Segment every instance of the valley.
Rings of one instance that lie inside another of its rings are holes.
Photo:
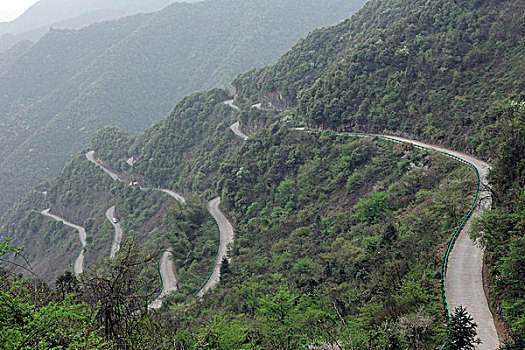
[[[5,338],[14,348],[115,349],[303,349],[524,350],[525,186],[525,64],[525,4],[518,0],[487,2],[402,0],[332,0],[325,4],[290,1],[264,3],[208,0],[189,4],[173,4],[160,11],[102,23],[76,31],[50,33],[38,42],[0,55],[0,104],[7,106],[0,116],[5,133],[0,174],[6,178],[5,208],[0,219],[0,313],[0,344]],[[56,64],[69,57],[60,75],[41,62],[24,69],[58,42],[74,44],[68,52],[57,51]],[[25,79],[41,69],[48,69],[54,80],[25,87]],[[284,46],[296,28],[317,28]],[[362,5],[362,9],[340,21],[334,19]],[[324,27],[312,19],[318,15],[331,24]],[[100,46],[90,39],[95,31],[101,35]],[[52,95],[41,93],[56,83]],[[28,185],[27,175],[40,180]],[[66,111],[49,101],[63,102]],[[85,75],[102,69],[105,73]]]

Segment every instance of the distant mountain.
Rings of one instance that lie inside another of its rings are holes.
[[[253,0],[218,0],[190,4],[176,3],[156,13],[136,15],[119,20],[96,24],[78,31],[68,30],[53,30],[31,47],[16,47],[2,55],[6,63],[0,65],[0,174],[5,181],[0,208],[10,204],[20,194],[41,181],[57,174],[69,158],[82,148],[96,130],[108,125],[114,125],[133,133],[138,133],[170,112],[177,101],[192,91],[217,86],[226,86],[238,72],[273,62],[297,40],[313,28],[334,23],[349,16],[363,4],[364,0],[332,0],[328,1],[272,0],[264,2]]]
[[[223,89],[196,92],[180,100],[171,114],[136,137],[111,126],[98,131],[91,146],[100,162],[131,181],[138,180],[145,191],[112,180],[80,152],[55,180],[36,188],[0,219],[1,235],[22,246],[36,271],[49,281],[70,265],[79,249],[76,233],[40,214],[45,207],[86,228],[89,239],[86,249],[87,266],[108,255],[113,229],[103,212],[115,204],[126,236],[140,243],[140,250],[149,255],[171,246],[180,290],[169,296],[159,313],[143,313],[161,324],[178,347],[197,348],[211,338],[210,347],[271,349],[348,348],[364,343],[371,349],[439,348],[447,336],[447,324],[442,302],[442,264],[447,245],[485,183],[480,186],[476,172],[455,159],[408,144],[387,142],[381,137],[354,137],[338,130],[387,132],[451,146],[490,159],[493,167],[488,179],[492,194],[492,206],[470,227],[485,250],[484,267],[489,283],[484,283],[492,310],[505,322],[516,343],[503,348],[523,349],[525,302],[524,276],[525,256],[525,115],[524,2],[520,0],[482,1],[372,0],[348,21],[312,32],[272,66],[254,69],[235,79],[237,107],[224,102],[232,96]],[[84,137],[83,132],[58,133],[62,130],[76,130],[88,121],[126,120],[118,113],[132,113],[166,89],[160,74],[173,74],[180,56],[139,66],[145,71],[125,70],[120,59],[130,67],[149,62],[162,47],[154,44],[162,30],[141,32],[151,27],[154,16],[135,17],[142,29],[110,49],[112,64],[95,65],[102,73],[89,80],[74,104],[50,119],[42,135],[54,135],[49,151],[64,151],[64,137]],[[207,49],[215,43],[217,57],[243,64],[241,57],[273,47],[266,36],[270,28],[285,33],[276,25],[267,27],[254,20],[270,13],[239,14],[239,7],[227,7],[226,15],[216,11],[211,18],[220,23],[241,17],[248,23],[232,22],[234,39],[216,34],[222,28],[209,21],[200,28],[213,27],[214,31],[194,52],[191,44],[180,45],[194,60],[210,60]],[[220,267],[221,279],[213,294],[196,303],[186,301],[205,279],[201,275],[218,244],[211,238],[218,228],[205,219],[204,202],[220,195],[221,207],[235,228],[235,239]],[[10,81],[14,94],[4,100],[13,109],[64,80],[76,96],[66,74],[21,88],[15,78]],[[170,188],[186,196],[188,203],[182,207],[155,195],[154,187]],[[65,52],[97,60],[99,47],[86,41]],[[43,151],[34,148],[18,155],[27,168],[40,169],[47,165],[31,154]],[[7,77],[32,48],[18,47],[13,58],[1,66]],[[200,76],[219,80],[220,74],[203,63],[186,77],[190,82]],[[142,80],[153,74],[157,82],[153,95],[132,94],[134,88],[146,93]],[[488,345],[487,325],[494,323],[489,311],[478,325],[479,337]],[[484,280],[480,273],[455,274],[450,264],[446,276]],[[248,140],[236,136],[229,127],[239,120]],[[114,96],[114,77],[131,76]],[[275,2],[269,11],[294,22]],[[170,12],[169,21],[154,21],[162,29],[178,19]],[[8,131],[6,138],[30,125],[27,121]],[[152,287],[158,279],[152,267],[146,274]],[[117,39],[121,33],[116,25],[107,35]],[[28,79],[42,72],[36,68],[19,79]],[[52,62],[56,57],[41,48],[42,57]],[[112,104],[118,97],[128,97],[117,109]],[[139,348],[162,348],[152,340]],[[240,48],[232,48],[241,33],[245,34]],[[76,69],[61,58],[64,72]],[[181,34],[195,41],[190,28]],[[58,43],[59,31],[49,36]],[[482,208],[488,198],[481,191]],[[37,104],[26,115],[39,112]],[[293,129],[303,124],[313,130]],[[466,228],[459,236],[468,241]],[[23,158],[30,154],[33,165]],[[260,45],[251,46],[253,36]],[[133,166],[126,161],[133,155]]]
[[[94,0],[40,0],[14,21],[0,23],[0,51],[4,51],[12,47],[21,40],[37,41],[52,28],[73,29],[78,29],[96,22],[118,18],[142,12],[152,12],[157,11],[172,3],[182,1],[172,0]],[[188,3],[195,2],[200,0],[184,0]]]

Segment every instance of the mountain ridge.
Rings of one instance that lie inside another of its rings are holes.
[[[172,247],[182,289],[165,298],[160,314],[178,347],[197,347],[205,341],[217,348],[339,348],[361,343],[370,348],[437,348],[454,335],[454,329],[447,329],[442,307],[443,257],[450,241],[481,189],[476,175],[461,162],[405,144],[392,144],[372,135],[358,138],[339,130],[359,131],[392,129],[397,135],[411,132],[436,143],[453,143],[461,150],[494,159],[494,169],[489,176],[494,207],[474,222],[472,234],[484,248],[489,287],[488,301],[493,311],[504,317],[516,343],[505,348],[519,348],[523,329],[523,249],[524,195],[525,103],[518,88],[524,83],[513,74],[521,69],[522,31],[506,32],[520,20],[498,9],[499,2],[372,0],[353,20],[315,31],[295,46],[276,65],[247,72],[235,79],[239,107],[234,109],[228,91],[219,89],[195,92],[181,100],[169,115],[136,137],[110,126],[100,131],[93,140],[93,148],[103,164],[142,186],[163,186],[184,194],[192,206],[163,203],[125,184],[109,185],[76,158],[49,187],[48,198],[25,198],[2,220],[10,235],[23,241],[27,226],[37,235],[40,217],[33,206],[52,205],[82,218],[100,238],[90,246],[94,258],[100,246],[110,247],[97,223],[108,206],[97,207],[108,195],[127,211],[122,223],[130,226],[127,232],[141,241],[140,249],[148,253],[169,242]],[[216,252],[217,243],[202,236],[212,232],[201,215],[207,198],[222,197],[221,206],[235,227],[236,239],[220,268],[221,282],[203,301],[186,300],[199,279],[197,264],[210,267],[209,256]],[[468,87],[468,98],[453,94],[465,88],[454,79],[453,67],[470,82],[476,77],[485,77],[503,56],[509,72],[496,71],[495,77]],[[59,250],[68,250],[58,227],[42,227],[43,236],[53,237]],[[408,100],[431,112],[422,119],[405,117]],[[241,140],[230,128],[240,122],[250,137]],[[487,29],[503,43],[488,40],[479,48]],[[504,0],[506,8],[519,9],[522,4],[519,0]],[[377,102],[378,110],[366,110],[365,98]],[[412,44],[428,48],[411,55]],[[415,41],[405,45],[400,30]],[[370,21],[370,25],[361,36],[362,23]],[[494,45],[498,48],[488,56],[483,53]],[[402,9],[418,3],[408,14]],[[279,90],[293,80],[289,91]],[[32,258],[46,259],[37,251]],[[442,52],[457,47],[449,56]],[[463,231],[460,237],[472,243]],[[458,24],[469,24],[463,32]],[[465,54],[461,61],[453,53]]]
[[[137,15],[128,18],[94,25],[80,31],[55,30],[46,35],[40,42],[21,53],[0,77],[0,104],[4,107],[2,121],[5,132],[0,133],[2,164],[1,171],[8,181],[4,206],[29,187],[57,173],[66,161],[88,142],[94,131],[110,123],[136,134],[170,112],[176,102],[186,94],[198,89],[227,84],[235,74],[254,65],[262,65],[275,59],[296,40],[316,24],[326,23],[340,17],[339,9],[351,10],[362,2],[334,0],[309,10],[296,0],[274,1],[272,6],[255,1],[242,2],[240,6],[233,0],[223,0],[189,4],[174,4],[157,13]],[[29,176],[22,171],[32,161],[40,165],[38,173]],[[273,25],[261,24],[272,18]],[[192,30],[197,26],[203,26],[200,31]],[[59,74],[52,73],[59,67]]]
[[[151,0],[147,2],[141,1],[122,1],[118,0],[104,1],[93,0],[85,1],[47,0],[39,0],[13,21],[0,23],[0,52],[9,49],[22,40],[37,41],[52,28],[78,29],[94,23],[124,17],[142,12],[151,12],[158,11],[167,5],[180,1],[174,0]],[[186,0],[185,2],[191,3],[199,0]]]

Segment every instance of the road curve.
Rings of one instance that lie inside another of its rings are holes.
[[[173,291],[177,290],[177,279],[175,271],[175,267],[172,258],[171,260],[172,254],[170,251],[171,248],[164,252],[159,263],[159,271],[161,276],[162,282],[162,288],[161,292],[148,306],[149,309],[159,309],[162,305],[162,300]],[[163,192],[171,196],[176,200],[184,204],[186,202],[184,197],[178,194],[173,191],[166,189],[159,189]]]
[[[168,258],[172,255],[168,248],[163,254],[159,265],[159,269],[163,283],[162,291],[158,297],[147,306],[151,309],[156,309],[161,307],[163,298],[174,290],[176,290],[177,281],[175,277],[173,261]],[[119,224],[116,224],[112,221],[114,213],[114,206],[106,211],[106,216],[112,223],[115,227],[115,238],[112,245],[110,258],[113,258],[118,249],[122,236],[122,232]],[[116,181],[123,181],[117,174],[98,163],[94,157],[94,151],[90,151],[86,153],[87,159],[98,166]],[[166,193],[182,203],[186,203],[184,197],[168,189],[158,189],[161,191]],[[118,229],[120,230],[120,235],[117,234],[117,226],[114,225],[118,225]],[[120,240],[116,240],[118,236],[120,236]],[[110,212],[111,208],[113,211]]]
[[[166,189],[160,189],[160,191],[161,191],[168,194],[168,195],[172,196],[175,200],[180,202],[184,204],[186,202],[185,198],[178,194],[173,191]]]
[[[100,164],[98,163],[94,157],[94,151],[90,151],[85,154],[87,159],[98,166],[105,172],[114,180],[118,181],[122,181],[124,180],[120,179],[118,175],[112,171],[104,167]]]
[[[114,228],[115,233],[110,252],[110,259],[113,259],[120,248],[120,244],[122,240],[123,234],[122,230],[119,223],[118,222],[114,222],[115,214],[115,206],[112,206],[107,210],[105,215],[108,220],[110,221]]]
[[[220,279],[220,269],[221,263],[224,257],[227,256],[227,249],[229,244],[233,242],[234,234],[233,226],[231,224],[224,215],[219,208],[220,201],[220,197],[217,197],[209,202],[207,207],[209,212],[213,217],[217,223],[220,235],[220,239],[218,251],[213,270],[205,284],[198,292],[196,295],[198,298],[202,298],[204,294],[218,283]]]
[[[80,226],[73,224],[58,216],[50,213],[50,209],[47,209],[41,212],[42,214],[51,218],[58,221],[62,221],[64,225],[69,226],[77,230],[78,232],[79,239],[81,243],[82,249],[80,253],[75,261],[73,266],[75,275],[79,275],[83,272],[84,258],[84,249],[86,245],[86,232],[84,228]]]
[[[236,135],[244,140],[244,141],[248,139],[248,136],[241,131],[240,128],[240,122],[238,121],[236,122],[230,126],[230,128]]]
[[[231,108],[236,110],[239,111],[240,109],[239,107],[235,105],[234,100],[235,99],[231,99],[231,100],[224,101],[223,103],[227,105]]]
[[[281,112],[285,111],[284,109],[272,108],[264,108],[262,107],[262,103],[258,103],[251,106],[251,107],[262,111],[275,112]],[[240,111],[240,109],[235,103],[234,99],[230,99],[232,100],[227,100],[222,102],[227,105],[233,109]]]
[[[148,306],[149,309],[158,309],[162,306],[162,302],[163,298],[169,294],[177,289],[177,279],[175,273],[175,269],[174,264],[172,258],[172,253],[168,250],[163,253],[160,261],[159,266],[160,273],[162,277],[162,292],[158,295],[156,299],[151,302]]]
[[[469,236],[469,231],[473,217],[479,217],[484,210],[490,210],[491,202],[491,192],[483,189],[480,193],[480,202],[471,216],[462,228],[450,253],[447,265],[446,278],[446,293],[450,311],[453,313],[456,306],[463,305],[476,323],[478,336],[482,342],[476,349],[483,350],[496,350],[499,346],[499,341],[493,318],[484,292],[482,272],[483,260],[483,251]],[[456,151],[418,141],[392,135],[378,134],[370,134],[374,136],[384,138],[388,140],[406,143],[454,156],[472,164],[478,170],[482,184],[487,184],[487,176],[490,166],[486,163],[472,156]],[[339,133],[356,136],[368,136],[363,134]],[[295,128],[300,131],[311,131],[304,128]]]
[[[446,277],[446,284],[447,298],[450,311],[454,313],[454,308],[460,305],[464,306],[478,326],[477,330],[478,336],[483,342],[475,348],[481,350],[496,350],[499,346],[499,341],[493,318],[484,292],[482,272],[483,262],[483,251],[468,235],[473,218],[480,216],[484,210],[490,210],[491,204],[491,195],[490,191],[485,190],[480,192],[480,202],[471,216],[466,223],[457,237],[448,259]],[[456,151],[400,137],[385,135],[381,135],[403,142],[445,153],[455,156],[474,165],[478,171],[483,184],[487,184],[487,176],[490,166],[486,163],[472,156]]]

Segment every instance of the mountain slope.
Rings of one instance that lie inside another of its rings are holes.
[[[124,17],[141,12],[152,12],[157,11],[170,4],[179,1],[173,0],[144,0],[127,1],[113,0],[109,1],[91,0],[87,1],[55,0],[39,0],[18,18],[10,22],[6,22],[0,23],[0,52],[5,51],[23,40],[37,41],[52,28],[65,28],[72,29],[81,28],[96,22]],[[188,0],[184,2],[195,2],[196,0]]]
[[[391,1],[373,1],[355,17],[361,29],[348,32],[347,46],[339,31],[353,21],[317,31],[299,44],[275,66],[249,72],[236,80],[239,110],[223,102],[231,98],[226,91],[217,89],[195,93],[182,100],[171,114],[135,139],[112,128],[106,128],[95,138],[100,160],[142,184],[165,185],[199,201],[221,195],[223,208],[235,227],[235,241],[220,267],[221,283],[200,302],[188,302],[184,292],[167,297],[160,317],[180,348],[200,347],[204,342],[213,348],[315,348],[437,349],[447,336],[441,297],[441,264],[449,240],[477,194],[476,174],[459,162],[403,144],[394,144],[375,137],[359,137],[328,129],[366,129],[412,133],[469,151],[468,138],[486,158],[497,159],[491,179],[496,209],[477,222],[477,234],[486,248],[491,304],[502,313],[514,333],[518,350],[523,332],[524,200],[524,105],[520,89],[521,50],[520,1],[469,2],[455,1],[425,2]],[[162,221],[158,215],[149,223],[160,228],[153,246],[187,232],[192,233],[178,241],[180,266],[191,267],[207,259],[200,254],[215,248],[211,240],[197,246],[199,226],[185,221],[193,215],[183,208],[172,207]],[[456,91],[446,70],[455,68],[465,79],[470,98],[447,109],[447,100],[438,97]],[[501,62],[473,53],[460,60],[439,50],[453,48],[460,54],[479,48],[508,59]],[[18,239],[24,237],[27,218],[9,217],[5,222]],[[422,121],[417,114],[408,119],[402,110],[419,98],[428,112]],[[94,200],[77,188],[78,208],[89,212]],[[229,126],[240,120],[250,135],[246,141],[234,135]],[[415,44],[429,48],[410,56],[412,46],[397,46],[405,33]],[[54,193],[67,192],[71,185],[71,167]],[[148,206],[147,199],[132,196],[119,199],[126,204]],[[480,40],[489,27],[502,43]],[[21,217],[30,209],[30,198],[16,209]],[[110,190],[115,199],[129,192],[130,187]],[[379,107],[373,114],[365,108],[366,97]],[[310,130],[293,128],[303,121],[309,122]],[[128,215],[130,225],[140,221],[141,215]],[[321,65],[300,59],[305,52]],[[274,107],[299,107],[277,114]],[[458,30],[466,20],[473,32]],[[295,80],[286,94],[278,89]],[[488,79],[472,86],[474,77]],[[250,106],[257,101],[268,104],[259,108]],[[513,12],[497,11],[498,4]],[[330,43],[342,41],[336,50]],[[125,161],[132,155],[132,167]],[[67,201],[58,203],[67,210]],[[377,27],[366,27],[369,20]]]
[[[523,287],[515,281],[523,279],[516,266],[525,262],[525,256],[516,252],[522,247],[524,230],[520,222],[523,217],[523,193],[517,187],[523,187],[523,143],[516,140],[522,135],[525,74],[525,4],[521,1],[439,1],[431,3],[423,1],[371,1],[350,20],[326,30],[316,31],[300,42],[275,65],[241,74],[234,82],[240,103],[247,105],[261,101],[266,107],[291,108],[296,123],[305,123],[313,127],[362,132],[387,132],[442,144],[496,161],[496,167],[489,181],[493,185],[494,211],[488,211],[479,221],[475,230],[485,246],[486,254],[483,268],[489,271],[490,280],[485,282],[492,312],[506,321],[519,349],[523,342]],[[505,326],[500,324],[500,337],[505,337]]]
[[[411,339],[397,330],[390,341],[383,324],[401,325],[400,318],[415,315],[430,320],[422,341],[430,347],[441,342],[444,329],[441,307],[439,275],[442,252],[450,233],[471,201],[474,187],[470,170],[439,155],[431,155],[404,145],[395,145],[376,139],[355,139],[326,132],[317,135],[298,132],[276,123],[253,134],[244,142],[229,129],[239,114],[222,102],[229,97],[225,91],[216,89],[192,94],[179,103],[172,114],[146,131],[125,151],[131,140],[118,130],[108,128],[96,136],[94,147],[102,162],[123,167],[125,173],[130,173],[124,162],[131,154],[136,157],[130,176],[143,184],[168,184],[174,189],[185,188],[183,194],[197,204],[220,193],[225,213],[235,225],[236,239],[230,250],[231,264],[221,263],[221,283],[203,298],[207,312],[215,317],[225,313],[235,320],[243,319],[259,348],[277,348],[287,341],[281,336],[272,336],[271,328],[290,335],[291,348],[309,345],[312,338],[329,341],[344,331],[335,321],[332,301],[344,316],[354,320],[352,325],[356,342],[371,342],[377,349],[396,341],[407,347]],[[148,252],[172,242],[181,290],[165,299],[165,311],[175,312],[199,285],[199,272],[210,270],[209,254],[216,253],[217,243],[211,240],[209,223],[199,220],[200,212],[192,213],[191,208],[174,205],[161,215],[155,212],[160,208],[150,191],[142,192],[120,184],[107,186],[110,177],[88,163],[81,153],[49,188],[41,206],[52,205],[55,211],[84,225],[94,240],[87,245],[86,260],[108,255],[111,227],[103,215],[110,203],[120,209],[125,232],[148,243],[142,249]],[[41,252],[30,242],[33,235],[52,237],[54,249],[70,251],[60,241],[65,234],[41,220],[29,197],[3,220],[5,231],[19,242],[25,242],[33,262],[46,261],[53,252]],[[281,325],[264,311],[265,300],[282,297],[284,293],[301,302],[285,313],[295,321]],[[203,334],[207,316],[199,315],[203,304],[190,302],[184,320],[176,317],[177,330],[194,329],[196,337]],[[330,327],[332,334],[328,335],[320,324]],[[56,269],[48,269],[46,276],[51,277]],[[32,224],[31,235],[24,229]],[[381,337],[370,337],[379,332]]]
[[[53,31],[31,48],[19,56],[0,77],[1,123],[4,131],[0,132],[2,162],[0,166],[2,177],[6,178],[5,194],[2,206],[12,203],[16,196],[42,180],[56,174],[66,161],[86,144],[94,131],[106,125],[115,125],[135,134],[170,112],[177,101],[186,94],[198,89],[226,84],[239,72],[254,66],[266,64],[274,60],[302,35],[313,27],[335,22],[342,16],[348,16],[361,2],[335,0],[321,3],[313,0],[309,7],[297,0],[261,2],[255,1],[221,0],[189,4],[174,4],[157,13],[138,15],[121,20],[97,24],[79,31]],[[32,163],[39,164],[34,175],[23,172]]]
[[[298,106],[307,123],[312,125],[359,131],[389,131],[450,145],[455,148],[487,156],[490,149],[479,136],[483,129],[494,122],[489,111],[505,98],[521,99],[525,88],[523,77],[525,73],[525,26],[521,14],[525,12],[524,2],[515,0],[478,2],[466,1],[436,1],[432,6],[421,0],[404,1],[391,0],[381,2],[371,1],[350,20],[323,31],[316,31],[300,42],[275,65],[241,75],[234,83],[240,97],[259,102],[265,100],[277,106]]]

